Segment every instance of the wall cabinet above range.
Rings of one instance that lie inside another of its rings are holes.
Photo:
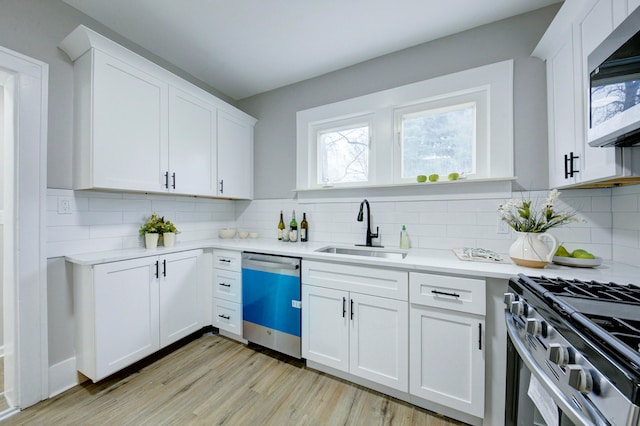
[[[75,94],[73,180],[74,189],[99,189],[234,198],[253,198],[253,128],[255,119],[199,88],[83,26],[79,26],[61,43],[61,47],[74,62]],[[235,127],[228,131],[229,116]]]
[[[622,9],[619,3],[609,0],[565,1],[532,55],[546,61],[547,81],[549,171],[549,183],[551,188],[590,186],[605,186],[620,183],[640,183],[640,150],[633,148],[603,148],[590,146],[587,142],[587,129],[589,122],[589,86],[587,57],[635,7],[630,4]]]

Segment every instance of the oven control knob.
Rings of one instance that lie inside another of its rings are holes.
[[[569,353],[567,348],[561,344],[557,343],[549,343],[548,357],[549,361],[554,363],[560,366],[564,366],[568,364],[569,360]]]
[[[506,292],[508,293],[504,293],[504,302],[507,307],[510,307],[511,305],[515,300],[515,294],[511,292]]]
[[[527,316],[528,308],[528,307],[524,301],[520,300],[511,303],[511,307],[510,310],[512,314],[519,316]]]
[[[535,336],[539,336],[541,335],[542,327],[541,321],[537,319],[531,318],[526,320],[526,331],[531,334]]]
[[[571,387],[577,390],[582,393],[587,394],[591,392],[593,388],[593,380],[590,371],[579,365],[573,364],[568,364],[566,367],[569,378],[568,382]]]

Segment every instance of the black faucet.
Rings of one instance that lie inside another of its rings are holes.
[[[366,238],[366,242],[365,246],[369,247],[373,246],[372,241],[373,238],[379,238],[379,227],[376,227],[376,232],[375,234],[371,232],[370,217],[370,206],[368,200],[365,199],[361,202],[359,212],[357,217],[357,221],[362,222],[364,218],[363,211],[364,206],[366,203],[367,211],[367,223]]]

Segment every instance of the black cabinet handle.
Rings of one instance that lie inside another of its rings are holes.
[[[220,282],[219,285],[222,286],[227,287],[231,287],[231,284],[223,283],[225,282]]]
[[[565,154],[564,157],[564,175],[565,179],[568,179],[569,177],[569,159],[568,155]]]
[[[230,316],[226,316],[222,314],[219,314],[218,317],[228,320],[230,319]]]
[[[224,179],[220,180],[220,193],[222,194],[224,191],[224,180],[222,180]]]
[[[166,259],[164,259],[163,262],[163,276],[166,277]]]
[[[176,175],[175,171],[172,175],[172,188],[175,189],[176,187]]]
[[[352,298],[350,301],[350,319],[353,320],[354,312],[354,303]]]
[[[168,178],[169,180],[169,173],[168,171],[164,173],[165,181],[165,188],[168,189],[169,187]]]
[[[344,319],[346,316],[346,297],[343,297],[342,311],[342,315]]]
[[[453,297],[458,298],[460,297],[460,295],[455,293],[442,292],[437,290],[433,290],[431,291],[433,294],[440,295],[444,295]]]
[[[568,155],[564,154],[564,171],[565,179],[572,178],[575,176],[573,175],[580,172],[576,169],[574,164],[574,160],[576,160],[580,158],[579,156],[575,156],[573,152],[569,152],[571,153]]]
[[[478,340],[479,350],[482,350],[482,323],[479,323],[479,338]]]
[[[220,262],[230,263],[232,261],[229,259],[219,259]]]
[[[159,278],[159,261],[156,261],[155,264],[155,275],[156,279]]]

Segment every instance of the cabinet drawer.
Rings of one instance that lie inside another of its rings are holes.
[[[242,305],[238,303],[235,303],[220,299],[213,298],[213,310],[212,325],[218,328],[240,336],[242,336]]]
[[[214,268],[222,269],[226,270],[231,271],[241,272],[241,252],[220,250],[214,250]]]
[[[241,303],[242,299],[241,297],[242,293],[241,288],[241,272],[228,271],[219,269],[214,269],[213,276],[213,297],[236,303]]]
[[[302,283],[305,284],[334,289],[354,292],[408,301],[408,272],[369,267],[302,260]]]
[[[415,304],[429,306],[481,315],[485,315],[486,309],[486,294],[485,289],[486,285],[485,280],[476,278],[467,278],[433,274],[410,272],[409,299],[411,304]]]

